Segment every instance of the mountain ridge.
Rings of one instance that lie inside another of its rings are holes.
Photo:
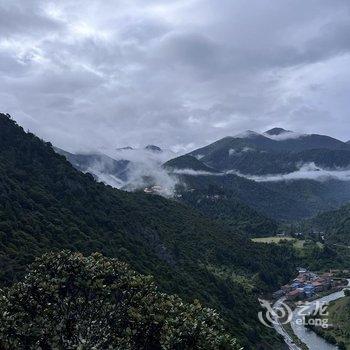
[[[292,131],[284,129],[280,127],[275,127],[273,128],[268,130],[263,133],[264,134],[271,135],[275,136],[287,133],[292,133]]]
[[[82,173],[72,167],[65,157],[57,154],[50,143],[44,142],[31,133],[26,133],[5,115],[0,115],[0,281],[10,283],[24,272],[24,266],[42,253],[53,250],[69,249],[87,254],[98,251],[107,256],[116,257],[129,263],[139,272],[153,275],[163,291],[180,294],[185,300],[196,298],[218,310],[224,317],[228,327],[247,349],[255,349],[258,345],[270,350],[272,344],[281,344],[275,335],[259,324],[256,316],[259,309],[254,290],[269,290],[289,279],[294,270],[293,252],[285,247],[268,247],[254,243],[203,216],[189,207],[161,197],[139,193],[127,193],[96,182],[91,175]],[[234,276],[240,276],[254,286],[252,290],[239,282],[239,278]]]

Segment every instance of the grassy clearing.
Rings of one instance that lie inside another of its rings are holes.
[[[293,245],[294,248],[297,249],[303,249],[304,247],[305,240],[295,240],[294,244]]]
[[[257,238],[253,238],[252,241],[259,243],[277,243],[277,244],[281,242],[282,241],[296,241],[296,239],[291,237],[278,237],[275,236],[271,237],[267,237]]]
[[[293,242],[293,247],[298,250],[303,250],[309,242],[304,240],[299,240],[295,238],[289,237],[282,237],[270,236],[272,237],[253,238],[252,241],[259,243],[266,243],[270,244],[273,243],[278,244],[284,241]],[[319,248],[323,248],[323,244],[319,242],[315,243],[311,244],[316,244]]]

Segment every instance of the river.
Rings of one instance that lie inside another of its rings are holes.
[[[300,321],[303,317],[298,315],[298,309],[297,307],[293,313],[293,318],[291,322],[291,325],[294,332],[301,341],[307,345],[310,350],[335,350],[339,348],[328,343],[322,338],[317,335],[302,325],[300,325]],[[339,299],[345,296],[344,294],[344,290],[336,292],[324,297],[311,302],[307,309],[304,311],[308,314],[311,314],[315,310],[317,302],[322,303],[328,303],[335,300]],[[348,281],[350,285],[350,280],[348,280]]]

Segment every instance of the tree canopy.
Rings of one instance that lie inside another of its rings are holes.
[[[162,293],[158,290],[152,278],[134,272],[127,264],[116,259],[107,258],[97,252],[85,258],[82,254],[64,251],[55,253],[47,253],[33,263],[23,280],[1,291],[0,308],[0,347],[6,349],[22,348],[31,349],[150,349],[238,349],[235,339],[225,332],[220,316],[214,310],[202,307],[199,302],[185,303],[179,297]]]

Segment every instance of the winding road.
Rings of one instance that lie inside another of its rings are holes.
[[[295,344],[293,340],[287,332],[286,332],[278,318],[274,318],[274,322],[273,324],[274,328],[278,334],[279,334],[283,337],[285,342],[288,346],[290,350],[302,350],[300,347]],[[274,305],[273,304],[273,309],[276,310],[284,303],[285,299],[285,297],[283,297],[276,301]]]

